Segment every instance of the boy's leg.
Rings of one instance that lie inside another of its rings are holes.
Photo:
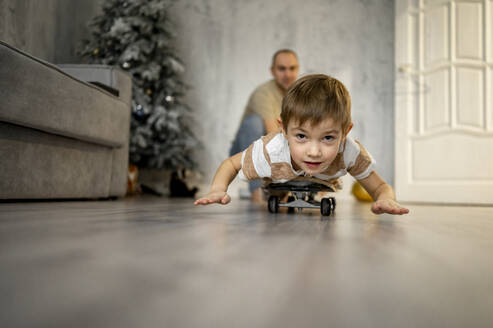
[[[241,123],[240,127],[232,144],[230,151],[230,157],[244,150],[254,142],[264,135],[265,135],[265,128],[263,120],[261,116],[257,114],[250,114],[245,117]],[[250,180],[249,183],[249,190],[255,201],[259,196],[261,200],[260,188],[261,184],[261,180]]]

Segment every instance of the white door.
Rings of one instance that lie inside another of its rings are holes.
[[[395,186],[398,199],[403,201],[478,204],[493,204],[493,0],[441,0],[396,0],[395,64],[396,68],[395,99]]]

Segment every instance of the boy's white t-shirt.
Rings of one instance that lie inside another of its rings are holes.
[[[292,166],[289,146],[287,140],[281,132],[274,132],[259,139],[249,146],[242,154],[242,168],[239,173],[239,177],[243,180],[266,179],[280,183],[306,176],[304,171],[295,171]],[[373,158],[359,142],[349,137],[343,142],[336,157],[329,167],[318,174],[311,176],[310,179],[321,180],[320,182],[331,182],[348,173],[358,180],[368,177],[374,169],[376,164]]]

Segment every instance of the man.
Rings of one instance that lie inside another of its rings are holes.
[[[298,58],[295,52],[289,49],[280,49],[272,56],[271,73],[274,78],[257,87],[251,95],[245,109],[240,127],[233,142],[230,152],[230,156],[243,151],[253,142],[262,136],[278,130],[279,129],[278,120],[281,111],[282,99],[291,85],[296,81],[299,70]],[[249,182],[249,187],[252,201],[259,201],[262,199],[260,187],[261,185],[261,180],[254,180]]]

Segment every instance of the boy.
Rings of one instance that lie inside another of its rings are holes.
[[[242,179],[263,179],[275,182],[284,182],[301,177],[326,184],[336,184],[338,178],[348,172],[359,181],[375,201],[371,209],[373,213],[405,214],[410,211],[396,202],[393,190],[374,170],[375,161],[360,144],[347,136],[353,125],[351,119],[351,102],[349,94],[344,85],[336,79],[322,74],[306,76],[298,80],[289,90],[283,100],[280,120],[281,132],[275,132],[263,137],[252,144],[243,152],[226,159],[219,167],[213,180],[210,191],[207,195],[195,201],[195,205],[205,205],[213,203],[228,204],[231,199],[226,190],[238,173]]]

